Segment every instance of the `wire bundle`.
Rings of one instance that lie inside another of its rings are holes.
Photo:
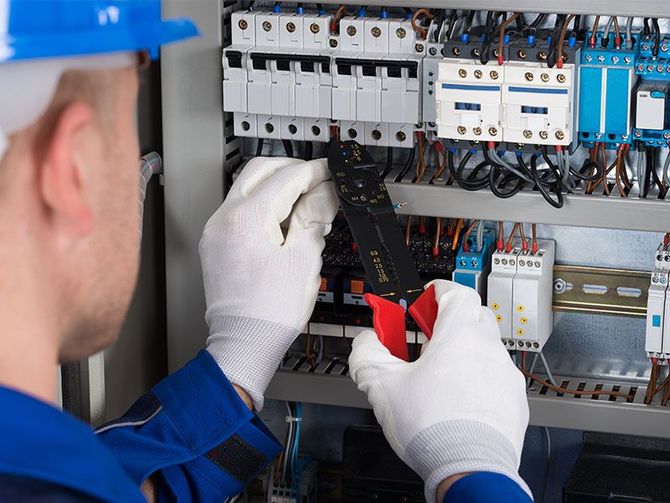
[[[273,477],[274,482],[279,484],[280,487],[289,488],[298,494],[300,487],[300,478],[301,472],[298,465],[298,455],[301,432],[302,412],[302,404],[299,402],[286,402],[287,415],[286,419],[288,427],[283,450],[275,465]]]

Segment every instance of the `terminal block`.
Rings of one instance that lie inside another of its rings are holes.
[[[659,359],[659,363],[665,363],[670,355],[670,299],[667,294],[670,270],[670,252],[661,244],[655,253],[655,263],[648,292],[645,344],[645,349],[649,357]]]
[[[494,248],[495,235],[491,230],[485,230],[482,245],[479,249],[477,243],[472,240],[468,243],[467,250],[461,245],[455,261],[455,268],[453,274],[453,281],[460,284],[470,287],[476,290],[482,298],[485,298],[486,292],[487,279],[491,268],[491,258]]]
[[[553,269],[555,258],[555,242],[550,240],[538,240],[539,248],[537,254],[522,250],[518,243],[510,252],[497,251],[493,254],[491,273],[488,280],[488,304],[494,313],[499,324],[502,339],[507,348],[535,352],[541,351],[553,331],[552,297],[553,293]]]
[[[632,98],[639,77],[635,74],[637,47],[631,47],[624,38],[622,47],[616,49],[614,36],[603,49],[603,33],[598,33],[595,38],[595,47],[583,47],[581,57],[579,91],[579,138],[584,145],[590,148],[596,143],[604,143],[607,148],[616,148],[622,144],[630,144],[633,136]],[[589,33],[587,39],[593,38]]]

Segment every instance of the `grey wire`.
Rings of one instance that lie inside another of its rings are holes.
[[[638,184],[638,188],[639,196],[642,197],[643,192],[642,185],[644,181],[646,166],[644,162],[644,152],[639,150],[637,151],[636,170],[636,175]]]
[[[670,186],[670,174],[668,171],[670,167],[670,148],[668,154],[666,158],[663,169],[663,177],[667,186]]]
[[[634,20],[634,16],[633,18],[632,16],[628,18],[626,30],[627,41],[627,45],[629,49],[633,49],[632,32],[632,27]]]
[[[477,252],[481,252],[483,248],[483,241],[484,225],[484,221],[480,219],[477,229],[476,239],[477,245]]]
[[[529,368],[529,373],[533,373],[538,359],[538,353],[534,353],[533,359]],[[527,380],[527,387],[529,387],[532,383],[532,378],[528,377]]]
[[[489,149],[489,156],[496,162],[500,164],[520,178],[532,184],[536,183],[520,171],[515,167],[508,162],[500,157],[495,151],[494,149]]]
[[[318,348],[317,357],[317,363],[321,363],[323,359],[324,340],[322,335],[319,335],[317,341],[318,339],[319,350]]]
[[[281,483],[285,483],[286,479],[289,456],[291,448],[293,442],[294,428],[294,421],[289,421],[287,440],[286,445],[284,451],[284,457],[282,462]],[[288,417],[292,418],[293,416],[288,402],[285,402]]]
[[[608,21],[605,28],[603,36],[603,39],[607,39],[611,30],[612,24],[613,26],[614,16],[611,16]]]
[[[538,353],[543,365],[545,369],[546,374],[550,383],[553,385],[558,387],[558,385],[550,369],[547,361],[542,351],[539,351]]]

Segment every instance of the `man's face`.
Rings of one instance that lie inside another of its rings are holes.
[[[116,102],[112,119],[99,127],[100,141],[92,141],[91,151],[86,151],[86,159],[81,161],[87,173],[86,180],[89,202],[93,216],[92,229],[79,253],[75,254],[77,263],[70,264],[70,272],[80,275],[75,288],[78,310],[73,328],[66,337],[61,352],[61,361],[70,361],[82,358],[106,347],[116,339],[126,314],[136,281],[139,258],[139,151],[136,124],[136,104],[138,85],[138,77],[135,69],[118,70],[118,90],[113,98]]]

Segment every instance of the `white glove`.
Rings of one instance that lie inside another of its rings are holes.
[[[398,456],[424,479],[426,502],[435,503],[437,485],[445,479],[458,473],[484,471],[503,474],[516,481],[531,496],[530,490],[517,473],[529,416],[524,377],[511,360],[501,341],[499,330],[493,313],[481,304],[479,296],[473,289],[444,280],[433,281],[439,308],[432,339],[424,345],[421,356],[417,361],[408,363],[396,358],[381,344],[373,331],[368,331],[355,338],[349,361],[351,375],[361,391],[365,392],[388,441]]]
[[[249,161],[221,206],[206,224],[200,244],[207,309],[205,317],[210,329],[207,348],[229,380],[246,391],[252,399],[256,410],[262,410],[264,392],[288,348],[306,325],[316,302],[320,282],[321,254],[325,245],[324,236],[329,232],[338,208],[338,202],[325,159],[306,162],[288,158],[259,158]]]

